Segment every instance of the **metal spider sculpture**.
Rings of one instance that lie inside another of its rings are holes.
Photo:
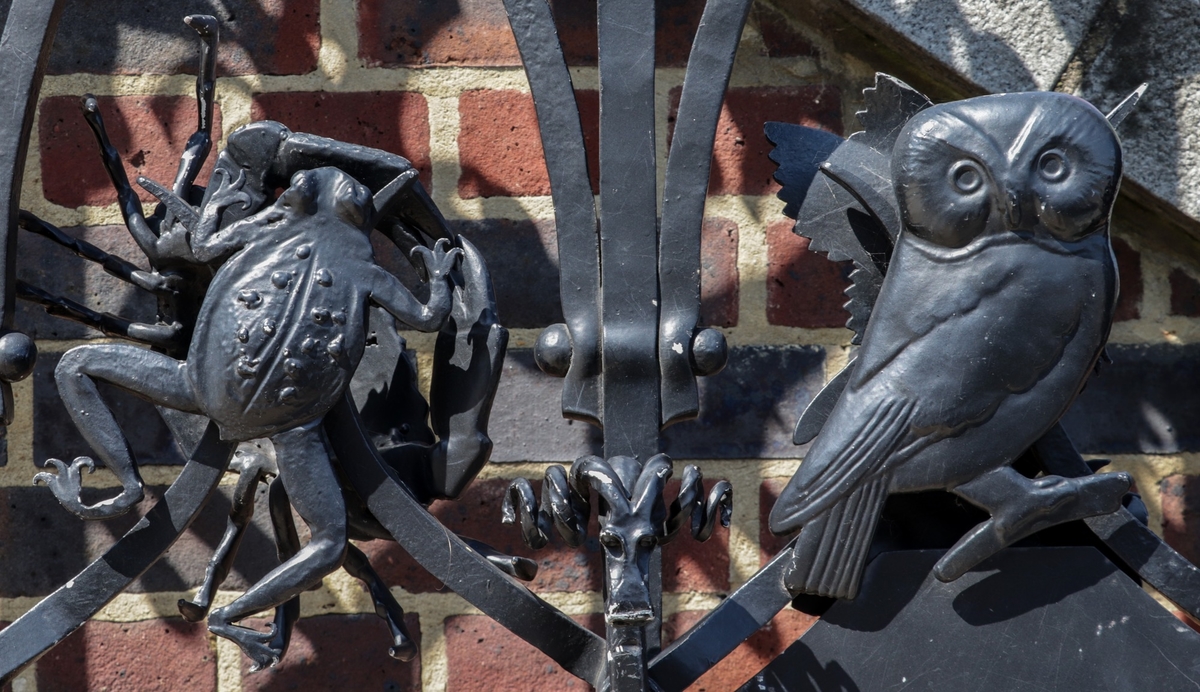
[[[341,565],[365,583],[392,636],[391,655],[408,661],[417,650],[403,623],[403,611],[363,553],[348,540],[391,537],[339,477],[322,426],[324,415],[342,398],[365,350],[367,309],[373,303],[420,331],[439,331],[452,315],[458,329],[484,329],[493,366],[504,355],[504,330],[495,323],[487,271],[473,246],[452,234],[406,159],[382,151],[292,131],[273,121],[251,123],[231,133],[206,188],[193,184],[211,149],[217,22],[212,16],[193,15],[184,20],[201,38],[201,63],[197,78],[198,128],[188,141],[170,190],[142,177],[137,182],[162,202],[146,217],[106,131],[94,96],[83,97],[84,116],[97,138],[127,226],[151,267],[150,272],[75,238],[22,210],[20,227],[46,237],[158,298],[158,323],[147,325],[95,310],[20,282],[18,294],[59,316],[151,348],[122,344],[91,344],[69,350],[56,369],[56,382],[75,424],[124,486],[119,496],[88,506],[80,501],[81,473],[94,467],[92,459],[81,456],[69,465],[51,458],[56,471],[37,474],[67,509],[87,520],[122,515],[143,499],[143,483],[127,441],[95,387],[102,380],[155,403],[179,440],[199,439],[198,424],[217,423],[222,439],[244,443],[230,466],[240,474],[227,527],[195,599],[178,603],[185,620],[197,621],[208,615],[210,631],[237,642],[258,668],[279,662],[299,610],[297,596]],[[494,367],[475,371],[475,381],[462,383],[483,402],[467,412],[467,424],[433,420],[442,442],[432,445],[393,445],[394,466],[421,499],[456,496],[487,461],[491,445],[483,431],[499,371]],[[281,565],[228,606],[209,612],[215,592],[227,575],[253,511],[257,486],[270,481],[269,504]],[[407,252],[430,288],[424,304],[375,262],[369,234],[376,227]],[[475,548],[508,574],[529,579],[536,573],[536,562],[503,555],[472,541]],[[276,607],[275,625],[267,633],[233,624],[251,614]],[[292,518],[293,508],[310,527],[312,539],[301,547]],[[245,446],[262,437],[272,441],[267,452]]]

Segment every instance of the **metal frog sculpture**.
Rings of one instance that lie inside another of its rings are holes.
[[[366,350],[368,307],[378,305],[408,327],[427,332],[441,331],[435,354],[433,427],[440,441],[395,432],[411,425],[424,429],[427,406],[422,400],[405,410],[377,411],[380,453],[419,500],[457,496],[486,463],[491,448],[485,428],[507,334],[496,322],[490,280],[482,260],[467,240],[453,236],[406,159],[381,151],[291,131],[277,122],[255,122],[231,133],[206,189],[192,184],[210,148],[216,20],[196,15],[185,20],[201,35],[203,60],[198,77],[200,121],[171,190],[143,178],[137,181],[163,203],[147,218],[107,137],[95,98],[84,97],[84,114],[99,141],[129,229],[149,259],[154,271],[139,270],[23,212],[22,225],[103,263],[113,273],[160,296],[160,323],[143,325],[92,312],[71,301],[28,286],[21,293],[57,314],[157,347],[153,350],[126,344],[84,345],[66,352],[55,371],[59,392],[80,432],[122,484],[120,495],[91,505],[81,501],[81,474],[96,465],[90,457],[47,461],[58,471],[37,474],[64,507],[86,520],[122,515],[144,498],[143,483],[129,444],[95,386],[101,380],[157,404],[185,447],[200,436],[195,424],[215,423],[222,440],[235,443],[267,437],[272,444],[264,454],[243,446],[233,468],[241,473],[228,526],[195,599],[178,603],[183,617],[194,622],[208,614],[209,630],[237,643],[258,668],[279,662],[299,612],[297,596],[340,566],[365,582],[392,635],[391,655],[408,661],[417,653],[400,607],[366,558],[348,539],[391,538],[360,497],[346,486],[323,427],[326,414],[348,398],[347,388]],[[256,487],[273,475],[268,501],[282,563],[232,603],[209,613],[215,591],[226,577],[252,513]],[[397,278],[376,264],[369,233],[377,227],[407,252],[429,288],[423,304]],[[470,540],[473,548],[506,574],[528,579],[536,573],[535,562],[504,556]],[[276,607],[275,625],[264,633],[234,624],[246,616]],[[292,507],[309,526],[312,538],[301,548],[292,520]],[[402,355],[395,366],[402,379],[415,380],[411,364]]]

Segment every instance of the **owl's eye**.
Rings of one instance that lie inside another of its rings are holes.
[[[1066,178],[1069,172],[1069,168],[1065,157],[1061,151],[1057,150],[1049,150],[1042,154],[1038,162],[1038,170],[1041,176],[1046,180],[1050,182],[1059,182]]]
[[[983,173],[975,163],[968,161],[960,161],[950,169],[950,179],[955,188],[962,193],[970,194],[979,190],[983,184]]]

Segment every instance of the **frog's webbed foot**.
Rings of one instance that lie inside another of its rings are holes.
[[[44,482],[63,506],[77,516],[84,519],[106,519],[124,514],[144,498],[144,489],[140,484],[133,488],[126,488],[116,497],[90,505],[84,505],[80,497],[82,488],[81,470],[85,467],[90,474],[95,469],[95,462],[90,457],[79,456],[69,466],[59,459],[48,459],[47,464],[56,468],[57,474],[46,471],[36,474],[33,483]]]
[[[235,642],[252,662],[250,672],[255,672],[264,668],[275,666],[282,657],[283,651],[274,645],[276,625],[272,624],[269,631],[262,632],[229,623],[224,616],[224,609],[216,609],[210,615],[208,628],[210,632]]]

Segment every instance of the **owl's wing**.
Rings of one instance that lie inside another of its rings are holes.
[[[796,220],[795,232],[811,239],[810,250],[826,254],[833,261],[850,261],[854,263],[846,308],[850,315],[847,326],[856,333],[851,343],[860,344],[899,230],[899,212],[892,188],[890,165],[892,147],[901,128],[913,115],[931,105],[929,100],[901,81],[884,74],[877,74],[875,86],[864,90],[865,109],[856,114],[865,129],[844,140],[822,130],[778,122],[766,123],[766,135],[775,146],[769,157],[779,165],[775,177],[782,187],[778,196],[786,202],[784,214]]]
[[[1063,362],[1065,350],[1071,341],[1098,342],[1101,322],[1079,296],[1111,294],[1111,274],[1100,262],[1059,255],[1020,245],[993,248],[966,261],[945,263],[913,253],[903,240],[895,258],[897,272],[880,298],[880,312],[859,355],[826,389],[837,387],[835,404],[821,403],[824,391],[809,409],[826,420],[811,435],[821,432],[772,511],[771,530],[789,530],[800,526],[865,481],[904,463],[930,444],[986,423],[1012,397],[1020,395],[1014,404],[1033,419],[1048,419],[1076,393],[1046,379],[1052,370],[1086,369],[1091,363]],[[1037,315],[1036,319],[1014,319],[1012,315]],[[939,271],[928,270],[932,263],[939,263]]]

